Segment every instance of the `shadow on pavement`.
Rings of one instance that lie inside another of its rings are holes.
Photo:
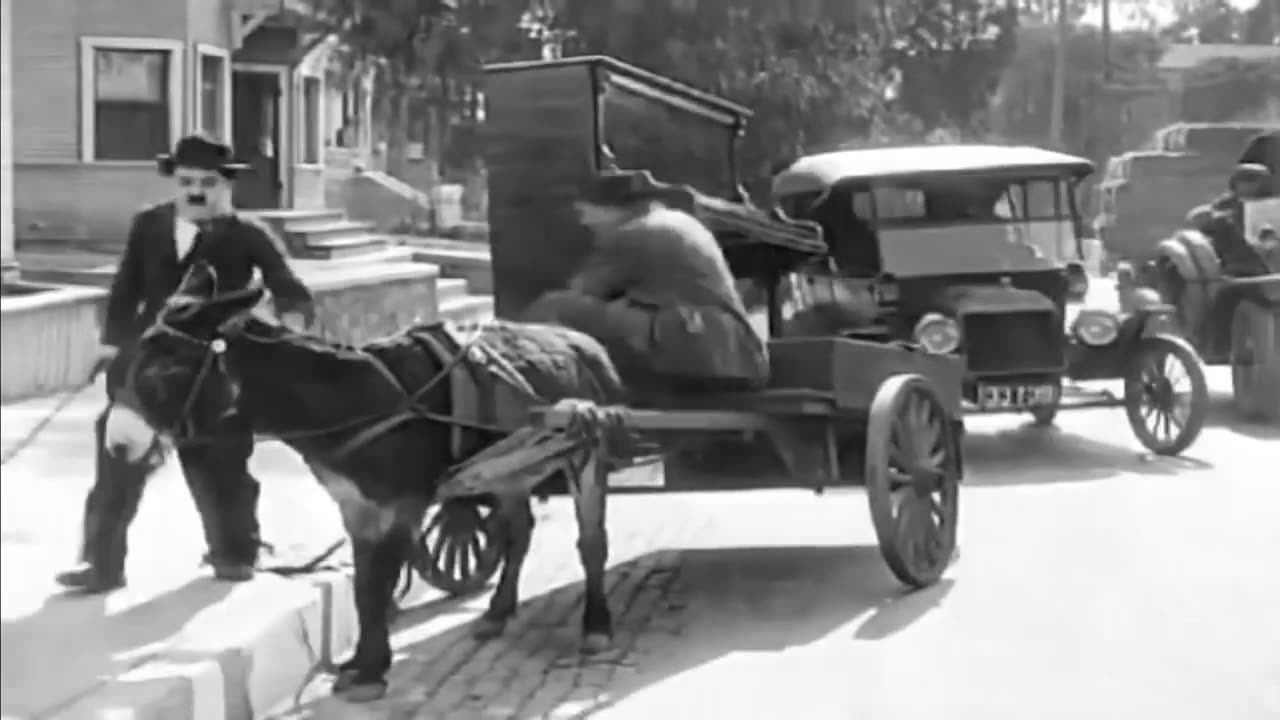
[[[1258,440],[1280,440],[1280,426],[1245,420],[1235,409],[1231,393],[1227,392],[1214,392],[1210,394],[1210,406],[1205,426],[1224,428],[1242,436]]]
[[[6,717],[34,718],[44,716],[66,707],[102,683],[150,659],[200,611],[221,601],[230,591],[232,585],[199,578],[118,613],[112,613],[111,604],[118,601],[127,590],[108,595],[54,595],[32,614],[5,621],[0,626],[0,653],[3,681],[3,696],[0,711]]]
[[[1122,446],[1105,443],[1053,427],[1042,428],[1029,424],[992,433],[967,433],[964,444],[966,471],[965,484],[972,486],[1003,486],[1098,481],[1124,473],[1148,475],[1175,475],[1183,471],[1210,469],[1212,464],[1195,458],[1195,446],[1190,449],[1190,455],[1179,457],[1157,457],[1136,449],[1130,444]],[[1127,437],[1124,442],[1134,442]]]
[[[909,593],[889,573],[876,547],[863,546],[797,546],[701,549],[651,553],[609,569],[610,602],[615,615],[615,649],[599,657],[583,657],[578,652],[582,584],[577,582],[525,600],[516,623],[503,638],[483,644],[472,640],[464,624],[404,647],[390,675],[391,693],[381,701],[357,706],[329,696],[305,704],[279,716],[297,719],[414,717],[447,718],[587,718],[645,689],[717,661],[733,662],[736,654],[780,652],[831,637],[875,642],[909,627],[940,604],[950,590],[950,580],[921,592]],[[404,612],[399,625],[423,624],[459,610],[454,603]]]

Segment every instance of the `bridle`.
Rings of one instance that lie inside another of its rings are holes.
[[[409,392],[382,361],[371,353],[364,353],[370,364],[401,396],[399,407],[389,413],[384,411],[363,415],[333,425],[284,433],[271,433],[269,437],[283,441],[311,439],[359,430],[330,453],[331,460],[339,460],[383,434],[407,422],[427,421],[505,435],[505,430],[500,427],[471,422],[432,411],[421,402],[424,397],[448,378],[469,353],[479,338],[478,333],[442,363],[441,369],[419,389]],[[175,339],[202,352],[201,360],[194,378],[186,393],[176,425],[188,422],[202,387],[215,369],[226,374],[226,354],[229,348],[227,337],[234,337],[262,345],[273,345],[286,342],[299,334],[290,331],[279,337],[263,337],[247,332],[244,326],[254,311],[250,309],[236,314],[218,326],[210,340],[204,340],[174,327],[160,314],[142,337],[161,335]],[[222,302],[255,292],[251,289],[218,295],[202,302]],[[199,442],[214,443],[219,439],[205,436]],[[166,432],[176,438],[176,426]],[[195,442],[198,438],[188,437],[183,442]],[[136,373],[130,371],[130,384]]]

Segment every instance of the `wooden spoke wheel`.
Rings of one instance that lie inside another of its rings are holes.
[[[496,528],[496,519],[490,506],[475,501],[454,499],[445,502],[431,511],[420,539],[418,562],[416,568],[420,577],[433,587],[451,596],[467,595],[479,591],[491,581],[501,565],[502,551]]]
[[[1239,413],[1247,419],[1271,423],[1280,423],[1280,312],[1247,300],[1239,303],[1233,313],[1230,358],[1232,372],[1234,405]]]
[[[1145,448],[1159,455],[1178,455],[1187,449],[1200,434],[1207,416],[1209,399],[1203,363],[1196,351],[1183,339],[1163,335],[1143,339],[1125,376],[1125,410],[1131,429]]]
[[[895,375],[884,382],[877,391],[870,410],[866,442],[865,481],[871,513],[882,555],[896,578],[917,589],[937,583],[953,557],[957,536],[959,469],[959,447],[952,421],[937,394],[923,377],[914,375]]]

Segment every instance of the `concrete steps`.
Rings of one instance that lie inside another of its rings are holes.
[[[392,244],[390,238],[375,231],[376,223],[348,220],[342,211],[328,209],[306,210],[260,210],[253,214],[272,227],[285,242],[291,254],[296,257],[312,259],[346,259],[383,251]]]
[[[489,246],[485,243],[461,240],[452,240],[441,238],[427,238],[412,236],[396,236],[396,241],[405,247],[413,249],[415,260],[440,266],[442,277],[463,278],[469,282],[471,292],[476,293],[493,294],[492,255]]]
[[[481,322],[493,319],[494,315],[494,298],[490,295],[466,295],[439,302],[438,319],[461,323],[472,322]]]

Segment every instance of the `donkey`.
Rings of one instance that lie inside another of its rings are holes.
[[[450,363],[415,339],[415,333],[431,331],[431,325],[356,349],[290,330],[254,310],[264,296],[261,287],[219,294],[215,272],[205,264],[195,265],[142,340],[129,378],[141,412],[150,425],[183,442],[202,439],[182,436],[182,429],[210,425],[206,419],[241,412],[259,435],[278,438],[298,453],[337,503],[353,547],[359,636],[353,656],[338,667],[333,692],[351,701],[370,701],[385,695],[391,659],[388,613],[400,575],[416,559],[421,522],[450,468],[467,459],[454,453],[454,403],[447,379]],[[575,399],[606,405],[625,404],[626,391],[606,351],[595,339],[559,326],[496,322],[481,327],[477,341],[520,374],[541,403]],[[581,473],[564,473],[577,508],[580,531],[578,549],[586,578],[582,628],[585,653],[608,649],[613,630],[603,582],[607,554],[603,483],[595,465],[600,457],[589,454]],[[473,624],[473,634],[484,639],[499,636],[518,606],[518,580],[534,526],[528,485],[493,492],[494,534],[504,565],[488,608]],[[494,431],[483,436],[478,447],[490,447],[504,435]],[[454,363],[474,362],[466,347]]]

